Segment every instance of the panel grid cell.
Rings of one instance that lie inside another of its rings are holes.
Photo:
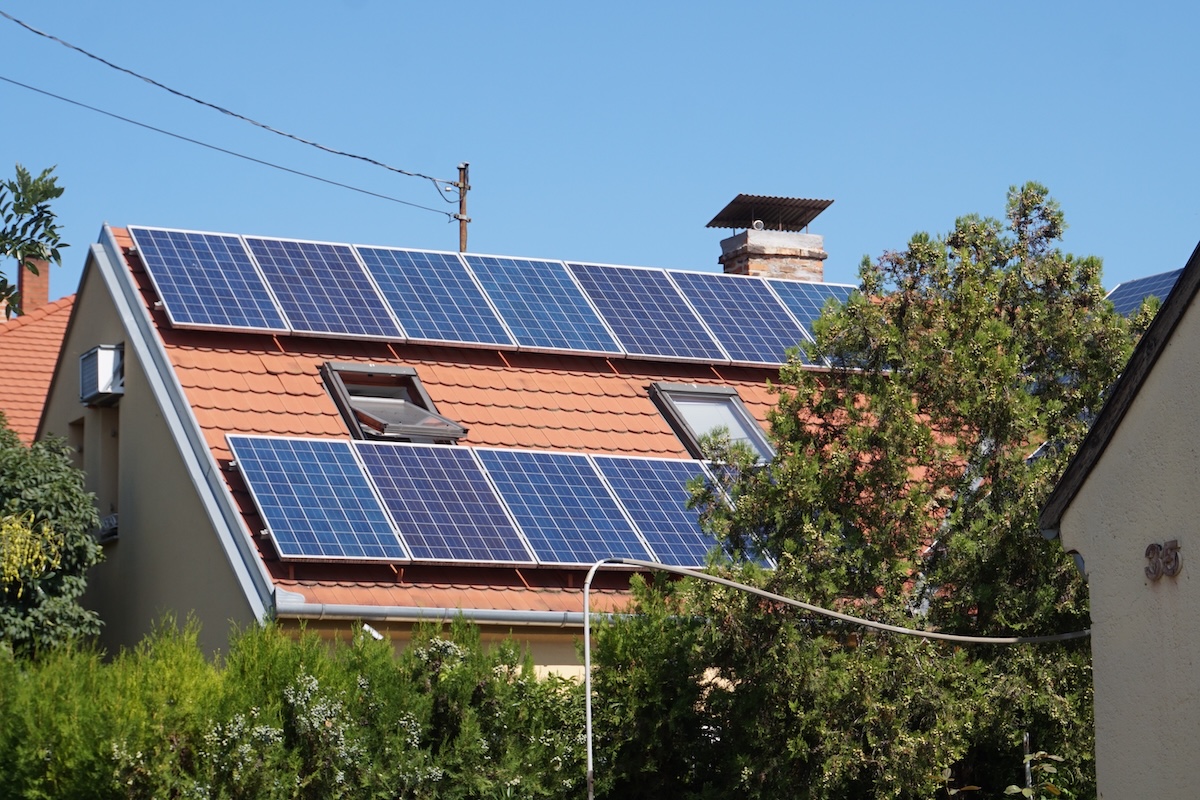
[[[1146,297],[1153,296],[1159,297],[1160,303],[1165,303],[1183,270],[1183,269],[1128,281],[1120,284],[1109,293],[1108,298],[1113,304],[1115,311],[1124,316],[1129,316],[1137,311]]]
[[[357,442],[356,446],[369,478],[375,485],[413,559],[424,560],[497,563],[532,563],[534,559],[470,451],[465,448],[416,444],[392,444]]]
[[[357,251],[395,314],[409,339],[468,343],[511,347],[515,344],[466,268],[456,254],[401,249],[357,246]]]
[[[240,436],[227,437],[238,467],[281,558],[313,560],[405,560],[409,559],[378,499],[354,457],[349,441]]]
[[[288,329],[266,286],[237,236],[135,227],[131,227],[129,231],[173,326],[233,328],[286,333]]]
[[[799,321],[810,338],[815,339],[813,324],[820,316],[826,304],[831,300],[841,304],[846,303],[856,287],[850,285],[819,283],[789,280],[776,280],[768,279],[767,283]]]
[[[580,351],[607,354],[621,354],[619,347],[561,262],[474,255],[464,255],[465,260],[478,279],[520,346],[540,349]]]
[[[587,457],[580,454],[554,452],[477,449],[476,453],[502,498],[510,510],[539,561],[549,564],[591,564],[603,558],[618,557],[649,559],[650,555]]]
[[[714,273],[670,272],[670,276],[734,362],[756,364],[784,364],[787,360],[787,351],[807,340],[804,332],[790,314],[759,278]]]
[[[698,567],[706,565],[708,554],[718,546],[716,540],[699,528],[699,512],[687,507],[690,495],[686,484],[694,478],[707,475],[700,461],[595,455],[593,461],[649,546],[663,564],[685,567]]]
[[[569,263],[568,267],[576,277],[627,353],[639,356],[683,360],[727,361],[728,357],[713,339],[662,270],[587,264]]]
[[[297,332],[324,335],[368,337],[396,340],[404,338],[349,245],[245,237],[246,242],[279,302],[290,325]]]

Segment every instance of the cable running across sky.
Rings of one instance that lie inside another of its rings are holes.
[[[332,154],[359,160],[405,176],[420,178],[431,181],[444,200],[449,203],[457,202],[456,198],[445,197],[443,187],[457,188],[455,182],[437,178],[421,173],[404,170],[387,164],[373,158],[338,150],[278,129],[215,104],[205,101],[173,88],[127,68],[117,65],[84,49],[34,27],[0,9],[0,15],[27,30],[77,52],[106,66],[134,77],[181,98],[185,99],[248,123],[267,131]]]
[[[0,80],[25,89],[158,133],[216,151],[285,172],[381,199],[443,215],[451,222],[456,218],[453,213],[421,205],[379,193],[363,189],[270,162],[207,143],[122,116],[6,77],[0,75]]]

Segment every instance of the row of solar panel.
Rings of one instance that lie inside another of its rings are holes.
[[[830,298],[843,303],[854,289],[850,286],[741,276],[285,240],[131,226],[130,232],[173,326],[213,328],[586,353],[647,358],[775,365],[785,363],[788,349],[812,338],[812,324]]]
[[[1161,303],[1165,303],[1183,270],[1179,269],[1124,282],[1115,287],[1107,296],[1117,313],[1127,317],[1139,310],[1144,300],[1151,296],[1157,297]]]
[[[699,528],[697,512],[687,508],[687,481],[709,474],[699,461],[538,451],[507,450],[440,445],[228,435],[235,461],[281,558],[301,560],[366,560],[568,565],[587,565],[608,557],[648,559],[675,566],[699,567],[717,543]]]

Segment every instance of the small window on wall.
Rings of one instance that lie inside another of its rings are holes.
[[[327,386],[346,422],[352,436],[361,439],[378,439],[427,443],[455,443],[467,433],[466,429],[449,419],[438,414],[431,399],[425,391],[414,368],[333,362],[323,365],[321,372]]]
[[[765,461],[771,458],[774,452],[764,432],[746,408],[735,391],[731,388],[681,384],[656,383],[650,386],[651,397],[693,457],[703,458],[700,443],[701,438],[719,428],[727,429],[731,442],[744,442]]]

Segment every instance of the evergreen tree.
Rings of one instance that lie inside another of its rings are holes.
[[[808,361],[833,365],[816,371],[795,358],[781,373],[779,401],[771,419],[777,456],[761,466],[743,452],[715,452],[732,466],[721,472],[721,484],[698,491],[709,528],[738,553],[771,559],[778,566],[765,572],[753,564],[729,569],[734,577],[798,599],[899,625],[973,635],[1021,636],[1071,631],[1088,627],[1086,586],[1059,543],[1045,540],[1035,526],[1038,512],[1130,352],[1130,332],[1103,297],[1098,258],[1075,258],[1059,250],[1064,217],[1043,186],[1029,184],[1009,190],[1007,223],[967,215],[944,237],[916,234],[905,249],[862,264],[860,293],[823,315]],[[1086,793],[1093,787],[1090,654],[1088,641],[1020,647],[954,646],[895,635],[867,633],[708,584],[673,590],[680,618],[705,621],[677,678],[696,693],[700,729],[714,732],[706,747],[693,748],[692,779],[678,773],[677,795],[735,791],[749,797],[928,797],[976,786],[977,796],[999,796],[1007,785],[1024,783],[1023,747],[1027,733],[1035,749],[1062,756],[1060,785]],[[645,620],[614,624],[607,636],[639,637],[639,647],[677,654]],[[616,764],[645,743],[611,740]],[[627,770],[612,778],[637,794],[637,775]],[[627,673],[631,667],[604,659],[604,669]]]

